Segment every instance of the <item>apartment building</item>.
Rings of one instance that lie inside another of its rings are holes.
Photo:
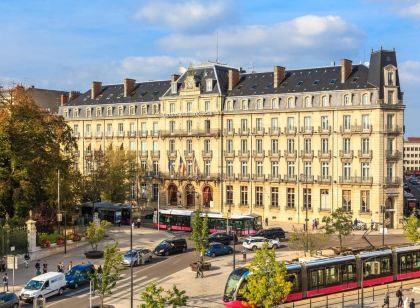
[[[403,162],[404,169],[404,173],[407,174],[420,174],[420,137],[408,137],[404,142],[404,152],[403,156],[404,164]]]
[[[289,70],[275,65],[273,71],[260,73],[247,73],[229,66],[214,64],[191,66],[183,75],[172,75],[169,80],[138,83],[134,80],[126,79],[123,84],[109,85],[93,82],[91,90],[70,99],[63,95],[60,112],[72,128],[79,145],[77,164],[81,171],[92,172],[92,157],[106,151],[110,144],[135,152],[139,164],[148,171],[148,177],[138,184],[141,193],[150,195],[148,206],[154,206],[158,196],[165,207],[190,208],[201,207],[228,215],[232,213],[253,213],[277,222],[287,221],[303,223],[307,214],[309,219],[322,218],[340,206],[352,211],[354,216],[363,221],[381,221],[383,206],[387,209],[385,214],[390,227],[399,227],[402,222],[403,191],[402,186],[403,164],[402,160],[404,116],[403,94],[400,89],[395,51],[381,50],[372,52],[369,67],[344,59],[339,66]]]

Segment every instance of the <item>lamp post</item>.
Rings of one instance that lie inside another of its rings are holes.
[[[134,263],[132,258],[131,257],[130,268],[130,307],[133,308],[133,263]],[[130,210],[130,251],[132,256],[133,244],[133,232],[134,224],[131,220],[132,220],[132,209]]]

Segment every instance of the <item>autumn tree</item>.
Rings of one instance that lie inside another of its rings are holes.
[[[285,263],[276,261],[275,249],[269,249],[266,242],[261,249],[257,251],[255,256],[248,267],[251,274],[246,278],[247,280],[246,288],[242,289],[241,294],[246,300],[248,304],[258,307],[272,307],[283,302],[291,291],[292,283],[286,280],[286,276],[287,272]]]
[[[413,243],[418,241],[419,239],[418,225],[419,221],[413,210],[413,213],[406,219],[404,227],[404,234],[407,239]]]
[[[325,224],[323,228],[326,234],[330,235],[335,234],[338,236],[340,248],[342,251],[343,247],[343,242],[342,244],[344,238],[352,233],[352,213],[341,208],[337,208],[330,216],[323,216],[322,222]]]

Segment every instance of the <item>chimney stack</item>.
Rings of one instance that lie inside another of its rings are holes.
[[[126,79],[128,78],[124,79],[124,97],[128,97],[130,93],[134,90],[136,81],[133,79]]]
[[[75,99],[79,96],[80,96],[81,93],[78,91],[70,91],[69,96],[69,101]]]
[[[174,75],[171,75],[171,83],[175,82],[179,79],[180,75],[176,74],[172,74]]]
[[[240,77],[239,71],[235,69],[229,69],[228,74],[228,91],[232,91],[234,87],[238,84]]]
[[[66,93],[62,93],[60,96],[60,105],[63,106],[67,104],[68,100],[68,94]]]
[[[347,59],[342,59],[341,62],[341,83],[345,83],[345,82],[350,75],[352,71],[352,61]]]
[[[284,80],[285,76],[285,67],[279,66],[274,66],[274,73],[273,88],[275,88],[279,87],[280,83]]]
[[[102,86],[102,82],[94,81],[92,81],[91,88],[91,99],[94,99],[100,94]]]

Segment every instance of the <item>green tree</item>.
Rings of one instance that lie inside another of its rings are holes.
[[[93,251],[97,251],[99,242],[103,240],[105,236],[106,230],[106,229],[110,224],[108,221],[102,220],[99,225],[96,225],[95,222],[90,222],[89,226],[87,228],[86,233],[86,237],[91,246]]]
[[[311,232],[306,233],[303,229],[298,229],[293,226],[293,231],[289,235],[289,247],[293,249],[305,251],[305,257],[306,255],[306,245],[308,242],[308,247],[307,249],[310,255],[312,256],[316,254],[316,251],[321,249],[324,243],[328,242],[330,236],[328,234],[319,232],[315,233]]]
[[[322,220],[325,225],[323,228],[326,234],[337,234],[339,241],[340,249],[343,249],[343,245],[342,242],[344,238],[352,233],[352,212],[346,211],[342,208],[338,208],[329,216],[324,216]]]
[[[193,215],[192,224],[192,239],[195,244],[195,249],[200,261],[203,261],[204,257],[204,253],[205,253],[208,242],[208,216],[207,211],[203,218],[200,209],[197,209]]]
[[[246,287],[241,292],[248,303],[257,307],[263,307],[267,308],[282,303],[290,292],[292,287],[292,283],[286,280],[286,266],[284,262],[280,263],[276,261],[275,253],[275,249],[268,249],[268,245],[266,242],[261,249],[257,251],[255,256],[251,262],[249,269],[252,274],[247,277],[247,282]]]
[[[141,294],[141,299],[145,302],[138,307],[143,308],[162,308],[166,306],[178,307],[182,307],[187,305],[188,300],[188,296],[186,295],[184,290],[179,290],[174,284],[171,290],[165,290],[161,287],[157,287],[155,283],[151,283],[146,286],[145,290]],[[166,293],[166,296],[163,294]]]
[[[417,217],[414,212],[406,219],[404,227],[404,234],[407,239],[413,243],[418,241],[419,239],[418,226],[418,222],[419,222]]]
[[[103,307],[105,297],[112,294],[112,290],[115,286],[120,277],[120,265],[122,261],[122,254],[118,248],[118,242],[112,245],[105,248],[104,257],[104,263],[102,269],[102,273],[99,273],[96,271],[90,275],[96,295],[97,293],[100,297],[101,303],[101,307]]]

